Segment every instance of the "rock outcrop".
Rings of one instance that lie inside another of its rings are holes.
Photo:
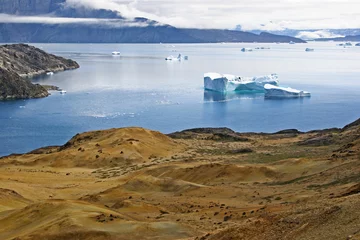
[[[0,68],[0,100],[21,99],[34,98],[38,98],[47,97],[49,94],[47,90],[41,86],[36,84],[32,84],[29,80],[21,77],[17,74],[13,72]]]
[[[47,72],[55,72],[79,68],[79,65],[74,61],[53,55],[45,52],[35,47],[24,44],[16,44],[12,45],[6,45],[0,46],[0,100],[36,98],[47,97],[49,94],[45,88],[39,85],[32,84],[30,80],[25,78],[43,74]]]

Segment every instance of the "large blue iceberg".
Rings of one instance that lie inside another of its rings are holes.
[[[210,73],[206,73],[204,76],[204,89],[219,92],[242,91],[249,91],[264,92],[264,85],[269,84],[277,86],[278,84],[278,74],[273,74],[265,76],[255,77],[242,77],[228,74]]]

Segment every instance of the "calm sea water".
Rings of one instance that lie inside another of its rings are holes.
[[[43,146],[63,144],[77,133],[92,130],[133,126],[139,126],[156,130],[166,133],[196,127],[228,127],[238,131],[273,132],[288,128],[296,128],[304,131],[321,128],[340,127],[360,117],[360,47],[342,48],[331,43],[285,44],[205,44],[174,45],[160,44],[156,45],[96,44],[34,44],[44,50],[80,62],[80,69],[37,78],[32,81],[44,84],[54,84],[68,91],[65,96],[55,92],[50,97],[42,99],[0,102],[0,156],[12,153],[23,153]],[[303,99],[265,100],[263,94],[219,94],[203,91],[203,76],[205,72],[229,73],[244,76],[252,76],[278,73],[281,85],[293,87],[312,92],[312,97]],[[189,56],[189,60],[180,62],[167,62],[163,58],[179,53]],[[269,47],[272,49],[244,53],[239,50],[244,47]],[[112,51],[121,51],[121,57],[110,56]],[[314,48],[316,52],[304,52],[306,47]]]

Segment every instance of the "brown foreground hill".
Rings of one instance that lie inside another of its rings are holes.
[[[273,134],[240,134],[227,129],[194,129],[167,135],[140,128],[114,129],[78,134],[63,146],[46,147],[27,154],[0,158],[0,239],[11,240],[47,239],[51,240],[80,239],[110,240],[123,239],[191,239],[205,240],[238,239],[322,239],[326,240],[360,239],[360,120],[344,128],[301,133],[295,130],[288,130]]]

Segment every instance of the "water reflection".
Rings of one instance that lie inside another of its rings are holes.
[[[254,92],[243,92],[245,91],[237,92],[219,92],[204,90],[204,101],[207,102],[223,102],[232,100],[243,99],[263,99],[267,101],[284,102],[284,101],[289,102],[301,102],[301,103],[309,101],[311,99],[310,97],[288,98],[264,97],[264,93]]]
[[[264,94],[262,93],[241,92],[219,92],[204,90],[204,101],[207,102],[221,102],[239,99],[247,99],[264,98]]]

